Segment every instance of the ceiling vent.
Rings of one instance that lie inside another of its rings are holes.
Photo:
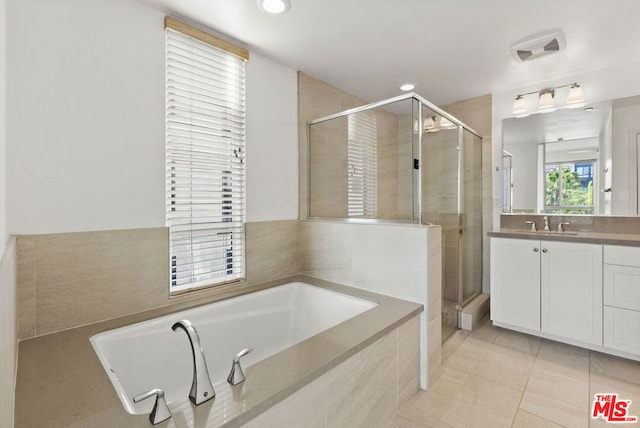
[[[565,49],[565,39],[563,33],[558,30],[554,31],[535,35],[522,40],[516,43],[511,46],[511,52],[514,58],[518,62],[523,62],[538,58]]]

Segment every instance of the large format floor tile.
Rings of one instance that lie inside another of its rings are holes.
[[[496,327],[487,320],[472,332],[457,331],[442,346],[442,374],[429,390],[420,392],[399,406],[399,412],[390,424],[388,428],[463,428],[472,427],[553,428],[558,427],[597,428],[622,426],[591,419],[591,410],[595,393],[616,392],[621,399],[632,400],[630,415],[640,416],[640,363]],[[624,426],[640,428],[640,423]]]

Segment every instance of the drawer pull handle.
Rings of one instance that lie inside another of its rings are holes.
[[[542,250],[543,253],[547,253],[548,251],[546,248]]]
[[[538,252],[540,250],[538,248],[534,248],[533,250],[534,252]]]

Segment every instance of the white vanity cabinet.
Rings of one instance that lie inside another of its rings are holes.
[[[503,238],[491,238],[491,318],[497,325],[520,328],[532,332],[540,332],[550,337],[602,346],[602,245],[539,240]]]
[[[604,245],[604,347],[640,355],[640,248]]]
[[[492,320],[514,326],[537,331],[540,331],[540,241],[518,239],[492,238],[490,242],[491,258],[491,285],[490,312]]]
[[[541,330],[552,335],[600,346],[603,344],[602,331],[603,326],[602,309],[603,300],[602,293],[602,268],[603,258],[602,245],[551,241],[541,241],[542,252],[541,279]]]

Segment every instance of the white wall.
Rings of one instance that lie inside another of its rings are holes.
[[[247,145],[247,222],[292,219],[298,219],[298,175],[297,72],[291,69],[252,52],[247,68],[247,109],[246,113],[247,121],[246,135]]]
[[[512,207],[515,213],[521,210],[531,210],[536,211],[537,195],[537,169],[538,145],[533,142],[532,143],[512,145],[505,149],[512,154],[512,167],[513,173],[512,180],[514,185],[513,191]]]
[[[630,146],[630,132],[633,130],[640,131],[640,104],[631,106],[614,108],[612,115],[612,152],[613,156],[612,167],[613,171],[612,186],[615,196],[612,201],[612,214],[625,215],[635,215],[634,211],[637,196],[632,188],[630,181],[635,175],[633,170],[636,166],[636,155],[634,146],[635,140]]]
[[[20,0],[10,2],[8,9],[8,108],[7,184],[8,232],[24,234],[153,227],[164,226],[164,44],[163,13],[133,0]],[[294,71],[252,53],[247,72],[247,103],[248,221],[297,218],[297,77]]]
[[[4,253],[8,235],[6,217],[7,219],[6,198],[6,104],[6,0],[0,0],[0,260]]]

